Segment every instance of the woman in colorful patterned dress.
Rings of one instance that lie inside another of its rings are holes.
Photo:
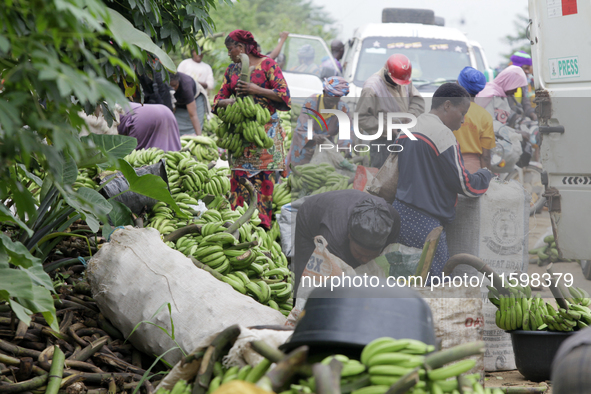
[[[222,107],[226,107],[234,103],[233,95],[251,95],[256,103],[268,108],[272,116],[270,121],[265,126],[266,134],[273,139],[274,144],[270,149],[261,148],[253,144],[245,148],[243,156],[238,158],[230,157],[230,165],[232,172],[230,201],[233,209],[244,204],[248,199],[248,191],[239,182],[240,178],[247,177],[254,186],[258,193],[258,204],[259,216],[264,227],[270,228],[272,217],[272,196],[276,171],[284,171],[285,167],[283,144],[285,134],[280,124],[277,110],[288,111],[291,106],[290,93],[280,68],[274,60],[261,54],[257,49],[257,43],[250,32],[242,30],[234,30],[226,38],[225,44],[228,50],[228,55],[233,63],[229,65],[225,73],[223,83],[214,100],[213,112]],[[251,68],[250,83],[239,80],[241,70],[240,53],[248,54]]]

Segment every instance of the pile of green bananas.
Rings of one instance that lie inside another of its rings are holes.
[[[212,393],[222,385],[231,381],[238,380],[252,383],[256,383],[267,371],[272,364],[265,358],[261,363],[257,364],[254,368],[249,365],[241,367],[235,366],[225,369],[219,361],[214,364],[213,373],[214,378],[210,382],[207,393]]]
[[[181,380],[177,381],[172,390],[159,389],[155,394],[191,394],[192,390],[192,385],[188,384],[187,381],[181,379]]]
[[[224,224],[232,223],[246,212],[247,207],[238,207],[236,211],[228,209],[210,209],[204,212],[199,219],[193,221],[193,224],[202,225],[201,234],[189,234],[180,238],[175,242],[167,242],[168,246],[196,259],[224,276],[220,279],[239,292],[251,296],[259,302],[280,311],[287,316],[293,307],[292,293],[293,287],[293,279],[292,274],[288,268],[288,261],[276,240],[278,229],[267,232],[257,225],[261,223],[256,209],[250,221],[239,228],[240,236],[238,240],[228,233],[223,232],[228,228]]]
[[[166,166],[171,194],[175,197],[175,194],[183,192],[199,198],[206,194],[210,194],[216,196],[225,196],[230,190],[231,186],[226,169],[217,169],[213,168],[209,170],[207,165],[196,160],[187,152],[167,152],[165,156],[166,160]]]
[[[314,195],[329,191],[352,189],[353,187],[349,177],[340,174],[336,172],[334,167],[328,163],[314,164],[308,164],[295,166],[289,176],[288,183],[291,191],[298,194],[298,198],[307,195]]]
[[[242,156],[244,148],[254,143],[259,147],[267,149],[273,146],[273,139],[266,135],[265,126],[270,120],[271,116],[268,109],[254,103],[252,97],[248,96],[243,98],[238,97],[233,105],[224,108],[220,108],[216,111],[218,116],[224,123],[215,131],[218,138],[218,146],[231,151],[232,155],[236,157]]]
[[[277,217],[281,212],[281,207],[291,202],[291,189],[287,181],[284,181],[278,185],[276,185],[273,191],[272,200],[272,206],[274,213]]]
[[[407,393],[460,393],[459,384],[457,377],[467,372],[475,366],[476,362],[472,359],[465,359],[443,367],[427,371],[424,366],[425,355],[434,351],[434,346],[412,339],[396,339],[386,337],[375,340],[366,345],[361,354],[360,361],[348,357],[344,355],[336,355],[325,358],[321,363],[328,365],[334,358],[344,364],[341,371],[340,390],[341,394],[384,394],[405,375],[411,372],[417,367],[422,367],[419,371],[420,381]],[[290,389],[280,394],[314,393],[316,389],[314,377],[291,384]],[[464,381],[471,387],[462,387],[464,393],[487,393],[478,381],[481,374],[463,375]]]
[[[221,121],[216,115],[212,115],[210,119],[206,119],[202,128],[203,134],[207,136],[216,134],[216,131],[220,126],[222,122]]]
[[[591,323],[591,300],[587,292],[579,288],[568,287],[569,294],[564,296],[568,309],[562,308],[556,309],[551,305],[543,301],[539,293],[533,298],[530,286],[523,287],[516,284],[505,288],[510,292],[510,296],[503,296],[496,288],[489,286],[489,299],[498,309],[496,313],[496,323],[499,328],[509,331],[520,329],[528,331],[555,331],[568,332],[588,327]]]
[[[535,249],[529,250],[529,254],[535,256],[532,258],[530,258],[530,264],[537,264],[540,266],[544,266],[550,263],[555,262],[564,262],[579,261],[577,260],[560,258],[559,253],[557,249],[556,243],[553,235],[549,235],[544,238],[545,245],[541,247]]]
[[[194,156],[197,161],[207,163],[218,160],[219,156],[217,146],[214,139],[206,136],[188,135],[181,136],[182,151],[188,151]]]

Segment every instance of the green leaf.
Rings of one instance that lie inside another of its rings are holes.
[[[159,47],[152,41],[148,35],[134,27],[128,20],[115,10],[108,8],[108,10],[111,20],[108,26],[112,33],[115,40],[121,45],[128,43],[136,46],[155,55],[168,70],[172,72],[176,72],[176,66],[170,57]]]
[[[95,213],[97,217],[105,216],[111,211],[112,207],[111,205],[101,194],[94,190],[86,187],[79,188],[77,193],[79,197],[94,208],[91,212]]]
[[[7,38],[2,35],[0,35],[0,52],[4,53],[8,53],[8,52],[10,49],[10,43]]]
[[[41,260],[33,256],[23,244],[19,242],[12,241],[9,237],[2,233],[0,233],[0,250],[4,250],[11,260],[10,263],[16,266],[25,268],[29,268],[36,264],[40,265],[42,264]]]
[[[112,209],[109,215],[114,227],[130,225],[134,226],[134,223],[131,210],[127,206],[120,202],[112,200],[108,202],[110,202]]]
[[[13,216],[12,214],[6,206],[2,204],[0,204],[0,222],[13,222],[19,225],[22,229],[26,231],[29,236],[29,237],[33,236],[33,231],[27,227],[25,223],[23,222],[18,218]]]
[[[24,270],[31,279],[34,285],[43,287],[50,292],[54,290],[53,284],[49,275],[44,270],[42,264],[35,264],[29,268]]]
[[[17,296],[30,299],[34,298],[33,286],[33,282],[25,270],[10,268],[2,268],[0,271],[0,277],[3,279],[0,285],[0,289],[9,293],[11,297]]]
[[[42,186],[43,180],[37,176],[32,173],[28,171],[25,165],[20,163],[16,165],[19,167],[21,172],[25,174],[26,177],[30,179],[34,182],[39,186]]]
[[[89,156],[82,162],[85,166],[97,164],[102,169],[106,168],[109,166],[106,162],[105,164],[106,158],[115,160],[123,158],[133,151],[137,145],[137,138],[121,135],[108,135],[90,134],[89,136],[81,138],[83,141],[95,146],[100,151],[89,152]]]
[[[9,303],[11,308],[19,320],[23,321],[26,324],[30,325],[31,321],[31,319],[30,315],[33,314],[30,310],[26,309],[20,304],[16,301],[12,299],[9,299]]]
[[[56,316],[56,312],[53,299],[50,292],[46,289],[36,285],[33,289],[33,298],[24,298],[20,296],[15,298],[22,306],[34,313],[42,313],[50,327],[55,331],[59,331],[59,327]]]
[[[166,203],[180,216],[185,217],[172,197],[166,183],[163,179],[156,175],[148,174],[142,176],[138,176],[133,168],[123,159],[118,160],[120,170],[128,182],[130,186],[128,190]]]
[[[55,163],[51,163],[52,169],[56,182],[62,185],[67,185],[71,186],[76,180],[78,175],[78,169],[76,163],[70,155],[65,161],[61,160]]]

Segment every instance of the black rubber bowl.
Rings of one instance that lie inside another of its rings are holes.
[[[531,331],[516,330],[510,332],[512,341],[512,346],[514,351],[516,367],[521,374],[527,379],[536,382],[550,380],[552,363],[558,349],[563,342],[573,334],[573,332],[563,333],[565,332]]]
[[[286,352],[303,345],[310,346],[310,354],[330,354],[336,352],[352,356],[359,355],[363,347],[373,340],[382,337],[406,338],[419,340],[437,347],[432,315],[430,308],[417,292],[407,288],[396,288],[380,287],[387,282],[381,280],[379,287],[341,287],[333,289],[319,288],[313,290],[302,312],[302,316],[296,326],[290,341],[279,347]]]

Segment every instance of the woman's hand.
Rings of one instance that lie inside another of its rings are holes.
[[[236,92],[240,95],[244,96],[249,95],[253,95],[257,94],[257,91],[258,85],[254,84],[255,83],[246,82],[239,80],[236,86]]]
[[[216,106],[216,107],[223,108],[227,107],[235,103],[236,100],[233,98],[229,98],[231,99],[225,99],[219,100]]]

